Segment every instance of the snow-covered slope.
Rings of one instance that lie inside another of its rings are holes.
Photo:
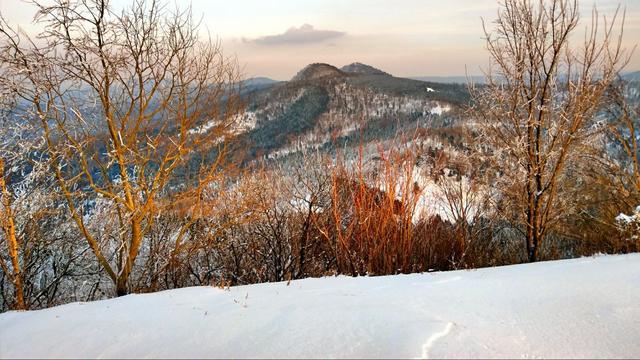
[[[467,271],[366,278],[327,278],[237,287],[226,290],[208,287],[183,289],[89,303],[76,303],[39,311],[0,314],[0,357],[195,357],[408,357],[412,358],[443,357],[640,357],[640,254],[620,256],[608,256]]]

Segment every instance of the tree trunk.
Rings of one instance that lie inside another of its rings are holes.
[[[133,215],[131,222],[131,227],[132,231],[131,236],[131,243],[129,251],[127,253],[124,267],[120,273],[116,281],[116,296],[128,295],[128,289],[127,284],[134,264],[137,257],[141,242],[142,242],[142,233],[140,219]]]
[[[5,233],[9,255],[13,269],[13,274],[6,274],[11,278],[15,288],[16,299],[13,307],[17,310],[26,310],[26,305],[24,299],[24,294],[22,274],[19,259],[19,246],[15,228],[14,216],[12,212],[10,196],[7,188],[4,176],[4,160],[0,158],[0,198],[2,201],[3,212],[2,217],[2,227]],[[6,271],[5,266],[3,261],[3,270]]]
[[[310,202],[307,215],[304,224],[302,231],[300,240],[299,257],[299,263],[298,270],[295,277],[297,279],[303,278],[305,275],[305,269],[306,251],[307,241],[309,237],[309,233],[311,218],[313,211],[313,203]]]
[[[531,238],[531,243],[529,247],[528,254],[528,260],[530,263],[535,262],[537,261],[538,255],[538,244],[539,240],[535,234],[532,240]]]
[[[533,199],[533,205],[527,211],[527,223],[526,244],[527,256],[528,262],[535,262],[538,260],[538,256],[540,240],[540,226],[539,222],[540,210],[538,203],[539,203],[538,199]]]
[[[117,297],[124,296],[128,294],[127,279],[122,277],[119,277],[116,283],[116,295]]]

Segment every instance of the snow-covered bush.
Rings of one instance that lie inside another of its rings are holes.
[[[628,215],[621,212],[616,218],[616,222],[625,239],[632,242],[636,242],[640,241],[640,205],[635,208],[635,209],[632,213]]]

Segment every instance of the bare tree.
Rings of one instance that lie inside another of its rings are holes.
[[[39,10],[34,21],[45,28],[35,41],[23,33],[15,31],[3,20],[0,24],[0,33],[3,37],[0,65],[10,75],[1,81],[0,87],[13,91],[42,130],[52,169],[71,216],[101,266],[115,285],[117,296],[128,293],[128,281],[145,237],[151,229],[158,214],[178,201],[181,193],[202,193],[212,181],[218,180],[224,157],[226,140],[239,108],[239,102],[234,86],[239,78],[235,60],[224,57],[219,43],[211,40],[201,40],[198,23],[193,22],[190,9],[170,11],[158,1],[138,0],[118,14],[105,0],[55,1],[51,3],[34,1]],[[96,197],[105,200],[115,216],[102,220],[116,225],[115,241],[98,237],[84,217],[91,211]],[[197,174],[185,184],[174,180],[178,177],[187,178],[186,174]]]
[[[487,72],[487,86],[471,86],[474,104],[473,113],[480,123],[482,139],[487,141],[495,156],[496,164],[502,175],[498,183],[506,201],[520,223],[524,225],[524,232],[528,260],[538,260],[540,245],[547,234],[568,212],[570,205],[563,196],[563,191],[572,183],[571,172],[572,164],[580,160],[580,145],[588,141],[593,132],[592,126],[602,108],[603,98],[608,88],[628,59],[621,46],[622,28],[616,33],[617,11],[611,19],[600,19],[597,10],[593,10],[590,27],[579,47],[572,47],[570,41],[579,20],[578,3],[574,0],[505,0],[495,23],[495,31],[491,33],[485,29],[487,47],[492,61],[492,69]]]

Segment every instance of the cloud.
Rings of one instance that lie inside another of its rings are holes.
[[[297,28],[293,27],[290,28],[282,34],[266,36],[254,39],[242,39],[246,42],[249,42],[261,45],[279,45],[302,44],[322,42],[323,41],[342,37],[347,34],[344,32],[329,30],[317,30],[311,25],[305,24]]]

